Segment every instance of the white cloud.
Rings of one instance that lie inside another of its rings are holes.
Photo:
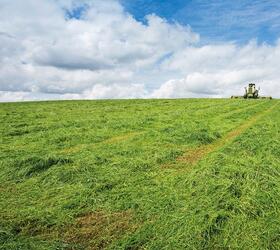
[[[109,86],[105,86],[101,84],[98,84],[88,91],[83,92],[83,97],[86,99],[102,99],[107,98],[114,99],[127,98],[125,99],[132,98],[144,98],[146,97],[148,93],[145,89],[144,85],[138,84],[121,85],[115,84]]]
[[[243,91],[243,86],[249,81],[258,81],[266,93],[279,97],[280,91],[278,84],[280,79],[279,74],[280,42],[274,46],[264,45],[257,45],[254,41],[244,46],[238,46],[232,43],[200,45],[199,34],[193,32],[191,28],[174,23],[169,23],[163,19],[153,14],[146,16],[147,24],[136,21],[129,13],[125,12],[120,3],[114,0],[77,1],[67,0],[24,0],[2,0],[0,4],[0,100],[67,99],[120,98],[177,97],[212,96],[227,96]],[[86,6],[80,19],[68,19],[65,10],[70,10],[80,6]]]
[[[244,85],[251,81],[259,83],[263,89],[262,93],[268,95],[272,95],[276,97],[280,96],[279,82],[280,78],[279,71],[279,65],[280,41],[274,46],[262,45],[258,45],[253,41],[242,47],[233,44],[215,45],[208,45],[200,47],[189,47],[175,54],[167,61],[162,66],[162,70],[171,70],[179,72],[185,72],[186,76],[183,78],[170,80],[165,83],[157,90],[152,95],[159,98],[161,96],[170,97],[202,96],[229,96],[235,94],[242,94]]]

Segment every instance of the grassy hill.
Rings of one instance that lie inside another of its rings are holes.
[[[173,100],[71,101],[19,103],[0,103],[1,135],[0,158],[0,249],[224,249],[280,249],[280,102],[276,100],[183,99]]]

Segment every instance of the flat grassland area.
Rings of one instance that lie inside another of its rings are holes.
[[[56,102],[0,103],[1,135],[0,158],[0,249],[274,249],[280,249],[280,101],[276,100],[185,99],[172,100],[63,101]]]

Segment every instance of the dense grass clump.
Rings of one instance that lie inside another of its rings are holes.
[[[0,249],[280,249],[280,146],[280,117],[279,102],[275,100],[182,99],[177,100],[70,101],[21,103],[2,103],[0,111],[1,124],[0,167]]]
[[[23,168],[25,171],[25,176],[28,177],[35,175],[47,170],[52,167],[56,165],[62,165],[70,163],[72,163],[71,159],[65,158],[59,158],[53,157],[41,158],[34,156],[36,157],[30,157],[26,159],[21,160],[15,163],[15,168],[19,170],[20,172]]]

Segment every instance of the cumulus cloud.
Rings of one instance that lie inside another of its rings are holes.
[[[68,0],[37,0],[15,1],[1,0],[0,8],[0,100],[5,101],[43,99],[80,99],[117,98],[144,98],[213,96],[214,97],[228,96],[242,90],[247,81],[258,81],[264,89],[264,93],[272,94],[279,97],[280,91],[277,85],[279,81],[279,66],[280,42],[273,46],[269,45],[259,45],[253,41],[243,47],[232,43],[201,45],[200,35],[192,31],[191,27],[169,22],[153,14],[146,16],[146,23],[139,22],[126,12],[120,3],[115,0],[76,1]]]
[[[216,96],[220,97],[243,93],[243,86],[250,81],[256,82],[263,86],[263,94],[272,94],[278,98],[280,95],[280,91],[278,83],[280,78],[279,73],[279,65],[280,41],[274,46],[270,46],[265,44],[261,45],[257,45],[256,41],[252,41],[244,46],[238,46],[233,44],[215,45],[208,45],[200,47],[189,47],[175,54],[167,61],[162,66],[163,70],[172,70],[180,72],[185,72],[186,76],[183,78],[170,80],[165,83],[157,90],[152,95],[158,97],[165,96],[163,97],[206,96]]]

